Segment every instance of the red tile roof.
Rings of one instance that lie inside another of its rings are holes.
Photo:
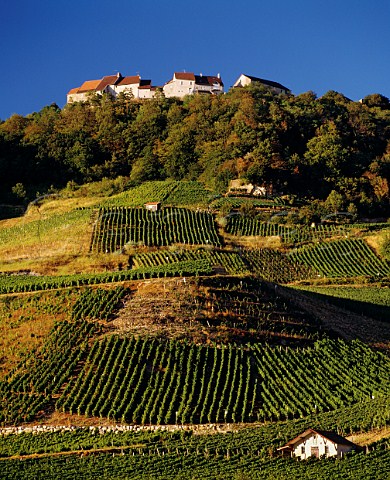
[[[103,77],[98,85],[95,90],[98,91],[102,91],[106,87],[109,85],[114,85],[118,83],[121,79],[123,77],[119,77],[116,75],[112,75],[110,76],[105,76]]]
[[[121,79],[119,83],[116,84],[119,86],[134,84],[139,84],[140,80],[139,74],[135,76],[127,76]]]
[[[195,80],[195,76],[193,73],[179,72],[175,72],[174,75],[175,78],[179,80],[186,80],[193,81]]]
[[[81,93],[91,91],[95,91],[101,80],[91,80],[89,81],[85,81],[81,86],[79,89],[78,93]]]
[[[80,87],[78,87],[71,89],[68,93],[68,95],[74,94],[78,93]]]
[[[279,450],[289,448],[293,448],[295,444],[300,442],[305,438],[314,434],[317,434],[327,439],[333,443],[345,445],[353,447],[357,447],[358,446],[343,437],[334,432],[313,429],[309,428],[299,435],[285,444],[284,446],[279,448]]]

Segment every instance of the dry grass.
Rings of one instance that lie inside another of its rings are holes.
[[[259,236],[235,236],[224,233],[224,239],[227,244],[238,245],[247,248],[255,249],[264,248],[279,249],[283,247],[282,241],[280,236],[265,236],[267,237]]]
[[[59,296],[51,291],[47,293],[7,297],[8,296],[1,297],[0,302],[0,379],[16,366],[27,353],[42,346],[55,321],[60,321],[68,318],[71,304],[75,301],[76,295]]]
[[[348,440],[361,446],[365,446],[386,438],[390,438],[390,425],[383,428],[376,430],[376,429],[371,431],[353,435],[346,437]]]
[[[379,234],[371,235],[364,238],[365,240],[372,249],[373,249],[376,254],[380,256],[380,253],[381,243],[383,235],[380,232]]]
[[[76,198],[62,198],[46,201],[39,207],[39,212],[42,214],[60,214],[68,212],[73,210],[77,208],[82,208],[91,207],[97,205],[102,201],[102,197],[78,197]],[[37,207],[32,206],[26,214],[27,216],[36,214],[37,210]]]
[[[55,426],[75,426],[79,427],[98,426],[113,426],[117,425],[117,422],[112,421],[107,418],[93,417],[82,416],[82,415],[69,414],[57,411],[53,411],[53,412],[42,418],[41,418],[39,422],[32,422],[28,425],[37,425],[41,424]]]

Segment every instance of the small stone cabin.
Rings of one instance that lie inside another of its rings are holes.
[[[288,442],[283,446],[277,449],[284,455],[289,455],[303,460],[312,457],[320,458],[322,456],[329,457],[336,456],[340,458],[345,454],[353,450],[358,451],[363,450],[362,448],[334,432],[310,429],[308,429]]]
[[[161,202],[148,202],[144,204],[144,208],[147,210],[154,212],[156,212],[160,210],[161,208]]]

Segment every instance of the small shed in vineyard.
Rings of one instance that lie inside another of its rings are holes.
[[[160,210],[161,208],[161,202],[148,202],[144,204],[144,208],[147,210],[154,212],[156,212]]]
[[[358,451],[363,450],[362,448],[346,439],[335,432],[318,430],[308,429],[278,449],[282,454],[303,459],[307,459],[311,457],[319,458],[323,456],[328,457],[336,456],[340,458],[345,454],[353,450]]]

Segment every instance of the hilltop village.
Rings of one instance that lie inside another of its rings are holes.
[[[191,72],[175,72],[172,78],[162,86],[152,86],[152,81],[147,79],[142,79],[140,75],[130,76],[123,76],[119,71],[116,75],[106,76],[98,80],[87,80],[80,87],[72,88],[67,95],[67,103],[87,100],[91,94],[108,94],[115,98],[121,93],[129,94],[135,99],[144,99],[153,98],[157,92],[162,92],[167,97],[176,97],[181,98],[187,95],[197,94],[216,95],[224,94],[224,84],[219,73],[215,76],[205,75],[201,73],[197,75]],[[232,88],[242,87],[247,86],[253,83],[260,84],[271,91],[276,94],[287,94],[291,93],[290,89],[277,82],[260,78],[253,76],[241,74],[234,84]]]

